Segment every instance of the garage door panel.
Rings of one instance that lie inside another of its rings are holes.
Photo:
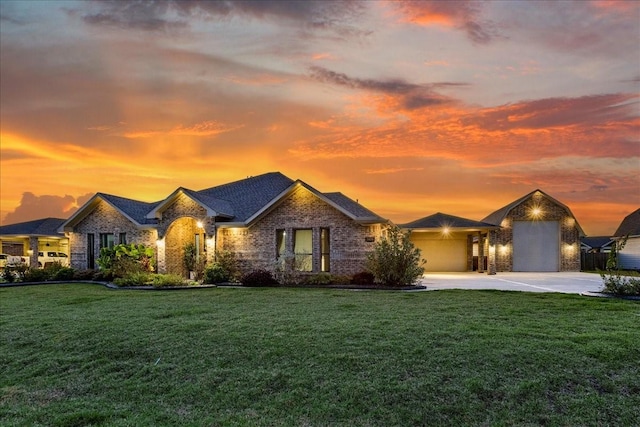
[[[422,258],[427,260],[425,271],[430,272],[462,272],[467,270],[467,241],[459,239],[412,239],[415,246],[421,250]]]
[[[558,221],[515,221],[513,224],[513,271],[559,271],[559,233],[560,229]]]

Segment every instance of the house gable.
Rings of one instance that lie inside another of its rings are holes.
[[[382,230],[382,219],[376,224],[362,224],[352,217],[336,207],[334,203],[310,187],[298,181],[252,221],[249,227],[238,228],[221,224],[218,236],[218,244],[220,249],[235,252],[245,268],[272,268],[277,256],[277,234],[279,229],[287,237],[286,243],[288,252],[294,251],[293,241],[296,230],[311,230],[314,246],[313,261],[313,271],[320,271],[320,241],[322,230],[327,230],[330,238],[331,273],[350,274],[363,270],[367,252],[371,251]]]

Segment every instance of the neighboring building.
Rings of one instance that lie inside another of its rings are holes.
[[[235,252],[243,271],[273,267],[276,262],[288,256],[295,261],[296,268],[303,271],[318,272],[325,271],[338,274],[352,274],[363,270],[367,253],[371,251],[382,233],[385,220],[341,193],[322,193],[300,180],[294,181],[280,173],[274,172],[198,191],[180,187],[162,201],[149,203],[98,193],[65,222],[61,228],[69,236],[72,266],[79,269],[94,268],[101,248],[119,243],[141,243],[155,248],[158,271],[185,274],[182,260],[185,244],[196,244],[198,257],[211,261],[218,250]]]
[[[586,237],[586,236],[581,238],[581,251],[588,253],[607,253],[611,252],[611,247],[615,240],[608,236],[594,236]]]
[[[496,225],[441,213],[437,213],[399,226],[410,231],[410,239],[421,251],[422,256],[427,262],[425,266],[425,272],[439,272],[486,271],[487,265],[484,247],[488,233],[492,230],[499,229]]]
[[[584,233],[570,209],[552,197],[539,190],[536,190],[505,206],[486,217],[481,221],[501,226],[498,230],[491,231],[489,239],[489,272],[495,265],[495,271],[580,271],[580,238]]]
[[[638,209],[625,217],[614,234],[614,238],[618,241],[622,239],[627,238],[625,245],[618,253],[618,260],[620,268],[625,269],[640,270],[640,209]]]
[[[38,253],[52,251],[61,252],[69,256],[69,241],[59,229],[66,220],[57,218],[45,218],[36,220],[19,223],[0,226],[0,253],[4,253],[12,255],[29,257],[30,266],[38,266]]]

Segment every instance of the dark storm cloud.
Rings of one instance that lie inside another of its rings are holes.
[[[433,89],[434,87],[457,86],[463,86],[466,84],[460,83],[445,82],[427,85],[423,85],[411,83],[399,79],[381,80],[353,78],[343,73],[340,73],[316,66],[310,67],[310,74],[313,79],[325,83],[343,86],[353,89],[359,89],[372,91],[401,97],[403,107],[410,110],[431,106],[439,105],[452,102],[452,99],[436,93]]]
[[[226,0],[212,1],[143,0],[129,2],[119,1],[100,1],[93,3],[93,10],[82,15],[85,23],[107,25],[122,28],[159,31],[189,26],[190,19],[197,18],[207,20],[228,19],[236,16],[264,20],[296,22],[315,29],[334,30],[344,34],[357,32],[347,24],[362,13],[366,6],[364,2],[350,0],[336,1],[288,1],[284,0],[258,1],[230,1]]]
[[[38,196],[30,192],[24,192],[19,205],[13,211],[8,213],[4,219],[2,224],[9,224],[43,218],[49,217],[58,218],[66,218],[76,211],[77,207],[87,202],[93,195],[92,193],[83,195],[76,198],[70,195],[61,196],[51,195],[46,195]]]

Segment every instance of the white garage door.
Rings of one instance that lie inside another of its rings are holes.
[[[425,267],[425,272],[462,272],[467,270],[467,247],[466,234],[463,239],[435,237],[420,236],[420,232],[415,232],[411,234],[411,239],[415,246],[421,249],[421,257],[427,260]]]
[[[559,231],[560,229],[558,221],[514,221],[513,226],[513,271],[539,271],[544,272],[555,271],[559,271]]]

